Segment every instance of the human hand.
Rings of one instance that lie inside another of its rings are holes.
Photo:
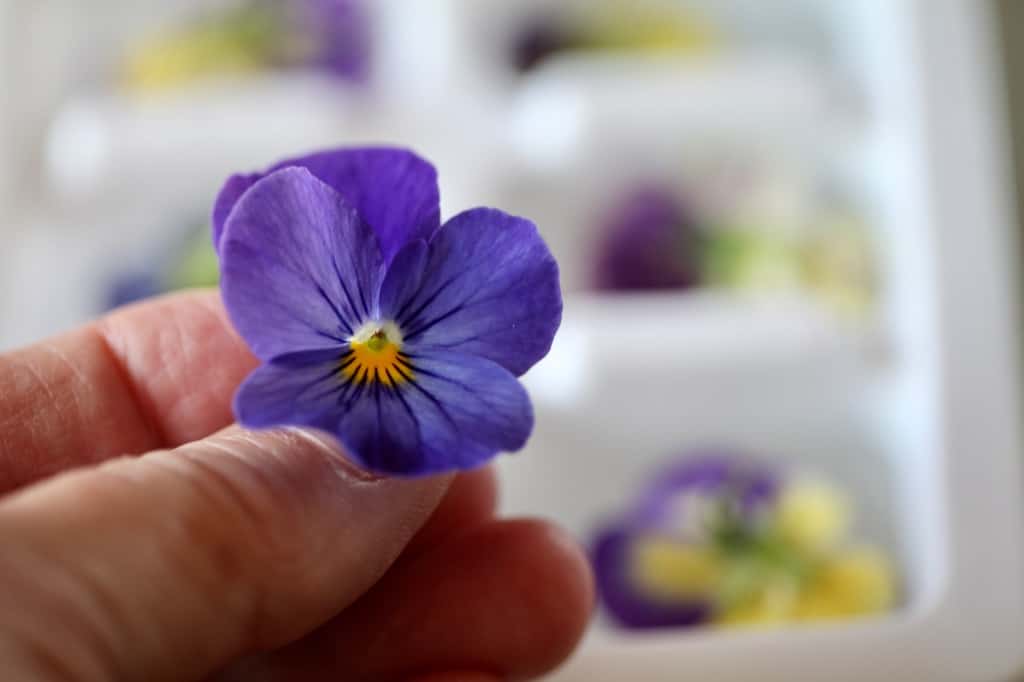
[[[349,464],[332,442],[301,430],[249,432],[231,426],[230,395],[256,362],[228,324],[215,293],[186,293],[127,308],[100,321],[0,359],[0,668],[10,680],[388,680],[481,681],[533,677],[557,665],[570,653],[585,626],[593,597],[586,559],[561,532],[542,522],[494,519],[495,481],[489,469],[459,475],[404,480],[373,477]]]

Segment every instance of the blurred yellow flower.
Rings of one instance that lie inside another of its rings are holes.
[[[789,577],[780,576],[761,587],[752,597],[723,610],[716,618],[717,624],[729,627],[773,626],[792,621],[795,609],[800,600],[800,585],[797,581]]]
[[[214,75],[230,75],[254,71],[266,65],[274,29],[272,18],[262,12],[236,12],[218,20],[165,31],[144,40],[127,55],[123,67],[123,81],[126,89],[145,92],[177,87],[199,78]]]
[[[863,547],[842,552],[824,563],[802,596],[794,614],[798,620],[814,620],[843,618],[884,612],[893,606],[895,589],[892,567],[886,556],[881,552],[872,548]]]
[[[230,74],[256,70],[260,65],[260,61],[231,42],[222,40],[215,32],[202,32],[191,36],[172,36],[161,39],[155,39],[139,50],[128,59],[125,68],[125,84],[129,89],[143,91],[164,89],[182,85],[202,76],[214,73]]]
[[[836,489],[822,482],[798,480],[786,487],[779,500],[776,519],[777,529],[783,540],[801,551],[811,554],[820,554],[833,548],[842,540],[850,525],[850,508],[847,499]]]
[[[619,2],[594,3],[584,23],[583,29],[584,41],[588,47],[595,49],[652,52],[699,53],[709,52],[718,42],[718,36],[712,23],[693,11],[668,11],[663,8],[638,6],[636,2]]]
[[[835,311],[853,320],[864,320],[870,314],[875,298],[876,285],[872,250],[865,227],[852,217],[838,214],[825,217],[819,221],[817,233],[806,244],[804,255],[804,275],[808,285],[815,294]]]
[[[633,545],[630,569],[634,580],[651,598],[667,600],[684,600],[696,597],[706,597],[716,589],[722,575],[722,560],[712,546],[704,545],[687,545],[671,539],[655,538],[646,538],[638,541]]]
[[[860,548],[843,552],[824,561],[810,579],[805,583],[780,575],[764,584],[750,597],[718,614],[715,621],[721,626],[769,626],[792,622],[842,619],[881,613],[893,608],[895,586],[892,569],[883,552],[870,548]]]

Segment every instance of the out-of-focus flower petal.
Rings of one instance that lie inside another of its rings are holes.
[[[776,514],[776,527],[783,538],[801,551],[819,553],[832,549],[842,540],[849,528],[850,514],[848,501],[833,487],[818,481],[795,481],[787,485],[779,499]]]
[[[636,629],[692,626],[707,622],[712,614],[712,606],[707,599],[699,599],[675,601],[655,599],[639,590],[630,571],[630,553],[634,538],[629,530],[622,528],[609,528],[597,537],[592,547],[591,558],[599,594],[610,617],[621,626]]]
[[[371,51],[371,29],[367,8],[362,0],[291,0],[286,7],[294,26],[306,48],[302,65],[317,67],[332,75],[358,83],[364,83],[369,75]]]
[[[640,536],[632,545],[629,561],[629,568],[632,581],[649,596],[661,600],[707,600],[714,595],[722,576],[722,558],[708,545],[686,544],[662,538]]]
[[[643,188],[632,193],[619,205],[615,207],[601,227],[603,241],[599,247],[595,283],[599,290],[631,290],[685,288],[698,285],[700,275],[697,226],[694,216],[669,192],[656,188]]]
[[[780,487],[779,478],[764,467],[726,451],[705,451],[695,453],[671,463],[653,476],[651,482],[638,496],[628,517],[631,524],[637,528],[656,529],[669,533],[677,533],[694,524],[683,516],[692,509],[686,502],[686,497],[699,496],[716,499],[726,494],[732,495],[739,507],[737,511],[752,521],[774,503]]]
[[[764,229],[736,227],[720,230],[710,236],[704,250],[703,276],[708,285],[739,290],[778,292],[783,291],[799,291],[803,285],[803,266],[799,244],[789,236]]]
[[[767,581],[749,598],[729,608],[722,610],[716,619],[716,624],[728,626],[759,627],[774,626],[793,620],[801,597],[801,588],[797,581],[790,579],[777,579],[772,581]]]
[[[515,36],[511,49],[511,59],[513,67],[520,72],[530,71],[549,57],[563,51],[571,49],[578,44],[578,38],[563,26],[561,20],[554,16],[537,16],[521,27]]]
[[[160,294],[162,290],[160,283],[156,277],[150,273],[130,273],[118,277],[114,280],[108,293],[107,302],[108,309],[124,305],[146,298]]]
[[[895,590],[892,566],[886,556],[876,549],[863,547],[846,551],[826,561],[798,605],[797,616],[804,620],[840,618],[884,612],[893,606]]]

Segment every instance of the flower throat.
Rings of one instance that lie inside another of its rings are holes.
[[[342,358],[341,373],[345,378],[358,384],[367,383],[379,383],[389,387],[397,386],[412,379],[413,373],[407,357],[401,353],[402,335],[396,324],[390,321],[379,322],[375,321],[364,325],[348,340],[349,350]]]

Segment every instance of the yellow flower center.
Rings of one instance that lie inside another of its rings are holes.
[[[341,372],[344,377],[359,384],[366,382],[378,382],[386,386],[396,386],[412,379],[413,373],[407,357],[401,353],[402,336],[397,326],[392,321],[368,323],[358,330],[348,341],[350,350],[342,359]]]

